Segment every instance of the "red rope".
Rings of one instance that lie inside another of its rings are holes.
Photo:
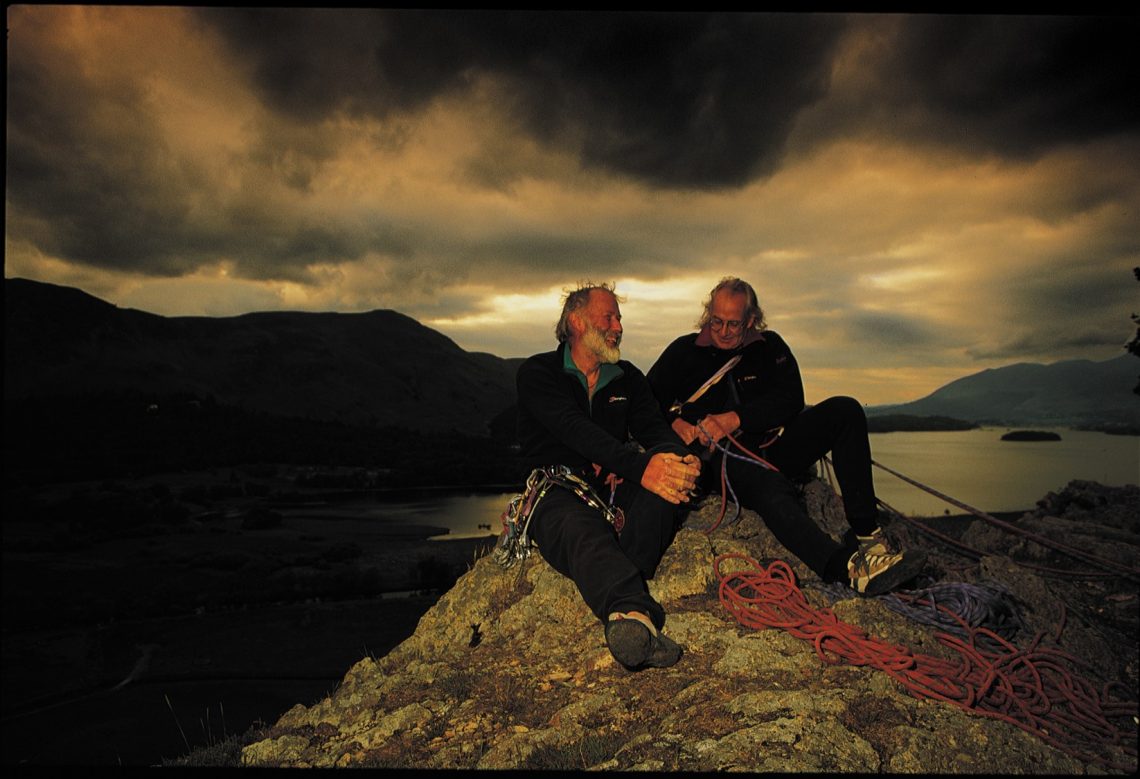
[[[703,531],[705,535],[709,535],[719,527],[726,513],[728,503],[727,494],[727,476],[726,471],[722,464],[720,479],[721,487],[721,505],[719,513],[716,519],[708,528]],[[727,456],[722,453],[722,458]]]
[[[1110,699],[1111,684],[1098,692],[1089,681],[1071,672],[1068,667],[1080,664],[1078,659],[1055,648],[1041,646],[1041,634],[1026,649],[1020,649],[988,629],[968,625],[947,609],[966,628],[967,641],[939,631],[934,636],[941,644],[958,652],[957,662],[914,653],[910,649],[869,636],[859,627],[840,621],[830,609],[812,607],[796,584],[791,567],[778,560],[765,569],[746,555],[734,553],[718,556],[713,563],[721,602],[740,625],[757,629],[778,627],[803,640],[812,641],[819,659],[829,664],[868,665],[887,673],[916,698],[940,700],[981,715],[1006,721],[1042,739],[1070,756],[1124,771],[1134,771],[1137,753],[1135,732],[1130,726],[1127,738],[1108,718],[1136,716],[1137,702]],[[1130,766],[1117,763],[1102,753],[1108,746],[1118,746],[1135,761]],[[721,567],[730,560],[742,561],[748,568],[728,573]],[[997,649],[985,648],[978,639],[983,636]]]
[[[719,527],[725,515],[728,503],[728,487],[726,467],[729,454],[726,447],[721,453],[722,458],[721,475],[721,508],[717,518],[708,528],[703,531],[708,536]],[[746,455],[758,464],[770,470],[777,471],[780,470],[764,458],[754,453],[745,447],[730,433],[725,433],[726,438]],[[764,442],[760,448],[763,449],[770,445],[779,437],[780,432],[775,432],[769,439]]]
[[[779,470],[766,459],[754,453],[745,447],[730,433],[724,434],[728,440],[739,448],[743,452],[751,458],[771,470]],[[780,434],[774,434],[759,448],[763,449],[775,442]]]

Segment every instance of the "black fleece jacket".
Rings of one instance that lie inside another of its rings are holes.
[[[565,370],[564,344],[554,351],[531,356],[517,372],[518,428],[522,459],[528,468],[559,464],[565,465],[576,471],[592,473],[591,465],[599,464],[603,474],[613,473],[638,485],[651,456],[636,445],[649,449],[662,444],[675,444],[678,452],[685,453],[685,448],[664,418],[643,373],[628,361],[620,360],[615,366],[621,372],[596,390],[591,402],[579,373]]]
[[[647,377],[657,400],[670,423],[678,416],[694,424],[706,415],[733,410],[739,415],[744,440],[759,440],[767,430],[781,426],[801,412],[804,407],[804,392],[798,365],[785,341],[774,331],[754,332],[746,333],[743,345],[734,350],[722,350],[714,346],[706,334],[694,333],[679,337],[666,348],[650,370]],[[684,405],[680,413],[668,411],[675,401],[685,402],[693,393],[732,357],[741,353],[742,358],[729,373],[695,402]]]

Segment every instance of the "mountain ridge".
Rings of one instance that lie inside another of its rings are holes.
[[[435,431],[455,430],[470,434],[487,434],[492,421],[514,403],[514,374],[520,361],[499,358],[484,352],[467,353],[448,337],[397,311],[382,309],[362,313],[256,312],[233,317],[167,317],[118,307],[75,289],[21,279],[5,279],[6,325],[5,400],[97,392],[150,392],[168,395],[187,393],[270,414],[377,426],[392,425]]]
[[[248,409],[288,417],[481,435],[502,427],[516,401],[514,376],[524,358],[502,358],[484,351],[467,352],[446,336],[393,309],[355,313],[279,311],[255,312],[229,317],[166,317],[131,308],[121,308],[75,288],[16,278],[5,278],[5,399],[10,400],[104,392],[150,392],[168,395],[189,394]],[[1140,429],[1140,400],[1131,390],[1138,373],[1130,354],[1103,361],[1067,360],[1049,364],[1021,362],[960,377],[918,400],[866,407],[870,417],[900,414],[923,417],[948,417],[981,424]]]
[[[1132,391],[1135,381],[1136,363],[1127,353],[1102,361],[1075,359],[1046,364],[1022,362],[996,368],[989,368],[952,381],[920,399],[904,403],[869,406],[866,413],[872,417],[896,414],[951,417],[981,424],[1008,425],[1041,425],[1063,427],[1101,426],[1140,429],[1140,398]]]

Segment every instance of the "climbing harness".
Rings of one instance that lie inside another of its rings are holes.
[[[612,480],[609,504],[603,502],[592,486],[565,465],[537,467],[529,474],[523,493],[514,496],[501,515],[503,528],[492,556],[495,561],[506,569],[529,556],[532,543],[529,534],[529,524],[536,507],[552,486],[565,488],[581,498],[587,505],[600,511],[619,535],[624,526],[625,518],[622,509],[614,504],[617,480]]]
[[[530,542],[528,534],[530,517],[536,504],[545,494],[553,482],[549,481],[545,469],[534,469],[528,477],[523,493],[514,495],[501,515],[502,531],[492,555],[494,560],[503,567],[509,567],[528,556],[530,551]]]

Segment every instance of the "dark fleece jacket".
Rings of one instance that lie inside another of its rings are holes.
[[[774,331],[748,332],[740,348],[729,350],[718,349],[703,330],[677,338],[669,345],[649,371],[648,380],[661,408],[666,412],[669,421],[679,416],[694,424],[706,415],[733,410],[739,415],[744,440],[755,440],[771,429],[782,425],[804,410],[804,392],[798,365],[785,341]],[[667,411],[677,401],[684,402],[736,353],[743,357],[729,373],[695,402],[684,405],[679,413]]]
[[[611,473],[638,485],[651,456],[636,445],[648,450],[661,444],[675,444],[678,452],[685,452],[684,447],[665,419],[643,373],[628,361],[620,360],[608,382],[597,388],[591,402],[580,373],[565,370],[564,344],[554,351],[535,355],[524,362],[517,374],[518,408],[518,427],[522,458],[527,468],[558,464],[565,465],[578,472],[591,472],[593,464],[601,465],[603,474]]]

